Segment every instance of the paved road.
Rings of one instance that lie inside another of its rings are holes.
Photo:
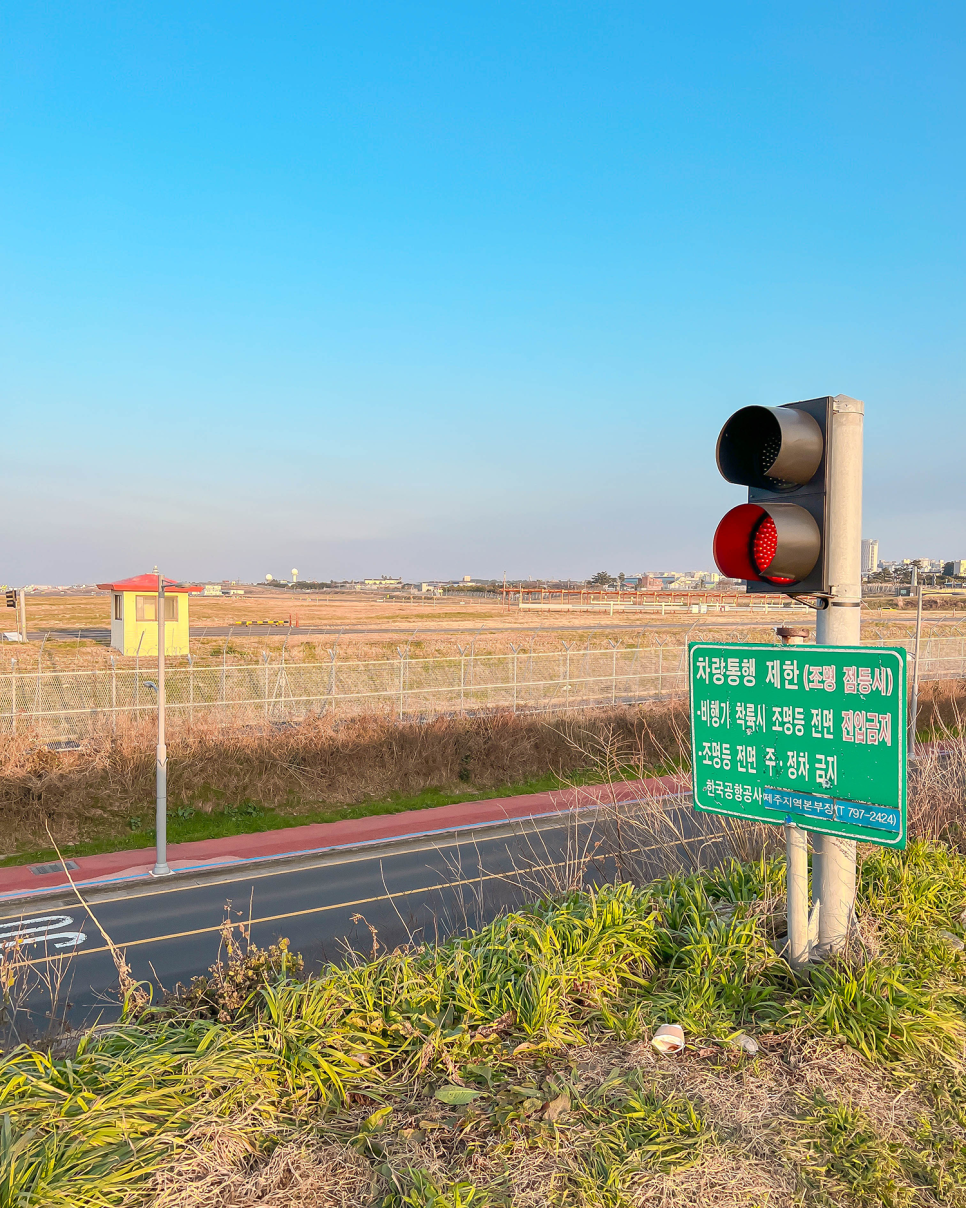
[[[571,821],[552,819],[389,845],[202,876],[89,895],[88,907],[63,894],[18,909],[10,904],[0,914],[0,940],[10,943],[17,934],[30,943],[36,977],[58,973],[63,980],[59,1003],[75,1026],[115,1014],[116,971],[100,927],[126,952],[134,975],[168,988],[206,971],[218,955],[220,928],[228,902],[235,918],[250,919],[252,940],[263,947],[285,935],[311,968],[344,955],[347,942],[363,952],[372,949],[368,923],[377,929],[379,943],[390,948],[414,940],[431,940],[483,924],[502,908],[555,885],[575,867],[575,856],[591,856],[585,871],[589,882],[613,877],[616,868],[613,844],[602,821],[589,819],[575,832]],[[648,879],[671,867],[690,866],[696,859],[707,865],[717,849],[712,818],[675,806],[681,842],[669,831],[640,842],[622,858],[625,874]],[[51,1000],[42,984],[34,988],[29,1004],[33,1026],[41,1029]]]

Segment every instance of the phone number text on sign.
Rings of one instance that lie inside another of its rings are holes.
[[[746,645],[690,644],[692,763],[695,808],[778,823],[800,818],[808,828],[894,846],[905,846],[905,650],[893,648]],[[808,809],[790,810],[784,805],[785,789],[813,802]]]

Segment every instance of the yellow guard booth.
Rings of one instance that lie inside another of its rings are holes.
[[[112,591],[111,632],[111,647],[128,656],[156,656],[158,652],[157,575],[147,573],[124,580],[98,584],[98,589]],[[189,654],[189,623],[188,592],[201,590],[197,586],[176,585],[176,581],[165,579],[165,655],[185,655]]]

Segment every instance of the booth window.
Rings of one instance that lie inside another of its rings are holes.
[[[136,621],[151,622],[157,622],[157,597],[153,595],[137,595],[136,600]],[[178,622],[178,597],[174,595],[165,595],[165,622]]]

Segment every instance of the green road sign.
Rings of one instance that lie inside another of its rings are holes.
[[[906,843],[906,651],[898,648],[689,643],[694,806],[697,810],[781,824],[794,823],[810,830],[898,848]]]

